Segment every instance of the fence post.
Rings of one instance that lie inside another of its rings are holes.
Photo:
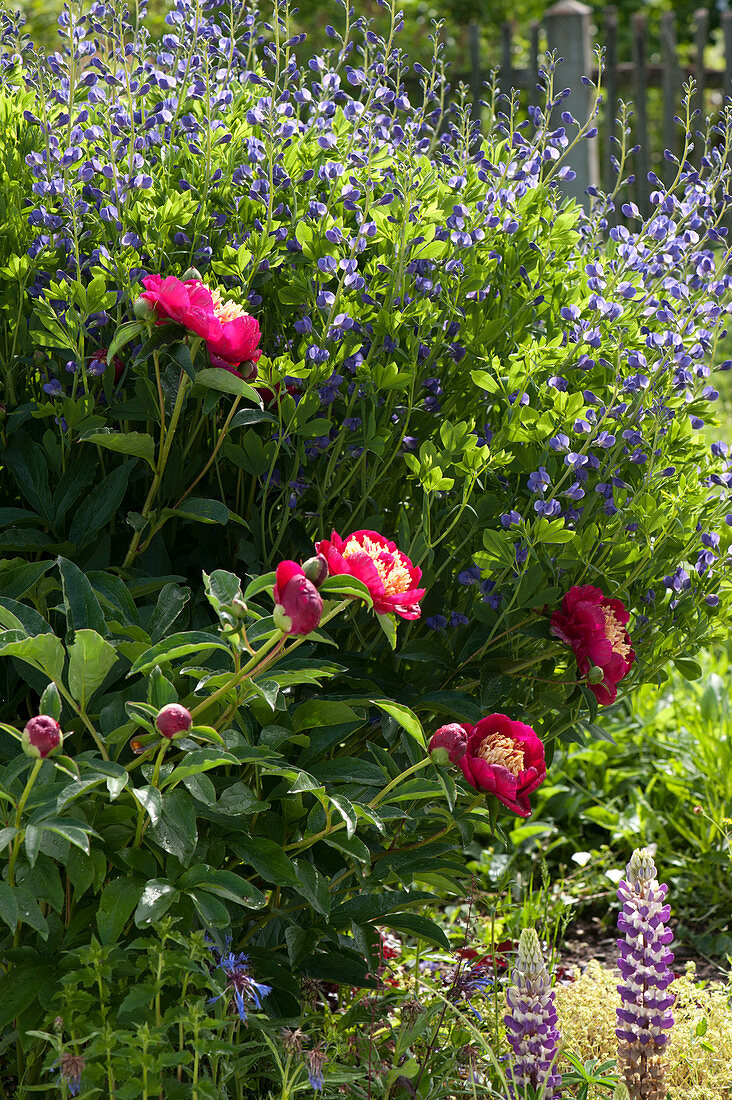
[[[571,94],[562,104],[562,110],[568,110],[581,124],[589,117],[593,96],[592,89],[583,84],[582,76],[591,76],[593,69],[590,17],[592,9],[576,0],[561,0],[545,12],[548,48],[550,52],[554,51],[565,61],[559,70],[559,90],[564,86],[571,88]],[[586,194],[587,187],[598,185],[598,156],[596,139],[580,141],[571,152],[568,162],[576,174],[574,181],[565,181],[563,187],[568,196],[574,198],[588,208],[591,200]]]
[[[473,20],[469,25],[468,30],[471,67],[470,81],[471,85],[472,117],[480,121],[482,117],[481,101],[484,93],[482,67],[480,35],[480,25]]]

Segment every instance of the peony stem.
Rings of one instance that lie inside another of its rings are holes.
[[[35,759],[24,789],[16,808],[15,821],[15,829],[20,830],[23,810],[29,797],[43,763],[43,759]],[[19,831],[14,840],[8,863],[8,881],[10,886],[14,887],[14,868],[23,838],[23,833]]]
[[[142,517],[147,520],[151,512],[164,473],[189,382],[188,374],[181,372],[178,391],[170,422],[166,432],[161,424],[161,442],[155,474],[141,513]],[[123,569],[128,568],[133,561],[138,549],[142,534],[142,530],[135,530],[128,551],[123,563]]]
[[[177,508],[183,503],[210,468],[214,461],[227,435],[228,429],[231,422],[241,400],[241,396],[237,395],[234,400],[225,422],[223,425],[217,441],[211,454],[206,464],[191,484],[184,492],[176,503],[174,507]]]

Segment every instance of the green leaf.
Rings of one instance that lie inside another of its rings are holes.
[[[273,841],[258,835],[250,839],[237,835],[236,840],[230,842],[237,854],[257,871],[265,881],[284,886],[297,886],[299,881],[293,864],[280,845]]]
[[[159,666],[155,666],[148,677],[147,702],[158,711],[167,705],[178,701],[178,694],[174,686],[162,673]]]
[[[84,628],[88,628],[102,635],[108,634],[108,628],[100,605],[89,581],[84,573],[72,562],[60,556],[56,561],[60,572],[69,628],[74,631]]]
[[[142,893],[142,884],[124,876],[110,881],[102,890],[96,916],[96,923],[101,943],[106,945],[115,943],[119,938],[126,924],[139,901]]]
[[[248,601],[261,592],[267,589],[272,590],[276,581],[276,572],[271,572],[258,577],[254,578],[247,586],[243,594],[244,601]]]
[[[62,707],[61,699],[56,684],[52,681],[42,694],[39,707],[39,713],[54,718],[57,722],[60,719]]]
[[[336,808],[346,825],[346,830],[348,838],[352,837],[355,833],[358,819],[353,804],[344,796],[329,793],[327,797],[330,803]]]
[[[89,493],[76,510],[69,532],[69,539],[79,547],[83,547],[93,540],[100,529],[106,526],[119,510],[125,494],[129,477],[135,464],[135,460],[128,460],[110,473]]]
[[[233,418],[229,426],[229,432],[240,427],[248,427],[254,424],[262,421],[277,422],[276,418],[271,414],[261,409],[245,409],[237,412]]]
[[[331,899],[328,881],[313,865],[304,859],[299,859],[295,864],[298,884],[295,888],[315,909],[327,918],[330,912]]]
[[[349,838],[337,833],[329,837],[323,838],[325,843],[329,846],[337,850],[363,864],[369,865],[371,860],[371,855],[366,845],[356,835]]]
[[[174,856],[185,865],[190,861],[196,848],[198,839],[195,810],[190,795],[184,789],[174,789],[163,794],[161,813],[158,819],[150,828],[149,834],[163,850]]]
[[[345,703],[322,699],[310,699],[299,705],[293,713],[293,728],[296,733],[306,729],[364,720],[362,716]]]
[[[263,908],[266,904],[266,897],[259,889],[235,873],[202,865],[196,865],[183,874],[178,883],[180,890],[187,890],[200,887],[212,894],[246,908]]]
[[[43,939],[48,939],[48,925],[35,898],[28,889],[23,886],[16,886],[14,892],[16,901],[18,906],[19,920],[23,923],[28,925],[40,934]]]
[[[0,593],[5,598],[15,600],[26,594],[53,565],[52,560],[29,563],[20,558],[10,558],[0,562]]]
[[[18,905],[13,890],[8,883],[0,881],[0,918],[14,931],[18,922],[19,914]]]
[[[192,654],[196,654],[200,657],[209,650],[217,649],[230,652],[229,646],[222,642],[213,634],[205,633],[201,631],[191,631],[171,635],[143,653],[134,663],[128,675],[139,673],[147,673],[156,665],[161,665]]]
[[[397,636],[397,629],[396,616],[392,614],[385,614],[377,613],[377,621],[382,631],[386,637],[392,650],[396,650]]]
[[[52,634],[43,634],[25,639],[12,641],[5,644],[0,648],[0,655],[13,656],[25,661],[46,675],[49,679],[60,682],[62,678],[65,656],[65,652],[59,639]]]
[[[155,609],[147,625],[148,632],[153,643],[159,642],[168,632],[173,623],[178,617],[190,599],[191,592],[190,588],[181,588],[171,582],[164,585],[159,593]]]
[[[145,885],[134,915],[134,922],[137,927],[146,927],[160,919],[179,895],[179,891],[166,879],[151,879]]]
[[[14,966],[11,971],[0,979],[0,1028],[4,1029],[33,1003],[41,992],[48,977],[48,963],[44,961],[44,965]]]
[[[245,397],[257,406],[262,407],[262,399],[259,393],[242,379],[224,369],[218,368],[206,368],[196,372],[195,383],[220,392]]]
[[[371,702],[389,715],[426,750],[427,743],[425,734],[417,716],[407,707],[401,704],[386,700],[372,699]]]
[[[91,430],[80,437],[79,442],[89,442],[115,452],[137,457],[144,459],[153,471],[155,470],[155,441],[151,435],[134,431],[122,432],[115,431],[109,428]]]
[[[215,896],[202,889],[191,889],[187,891],[204,925],[211,927],[224,928],[229,926],[230,922],[229,913],[224,904]]]
[[[107,351],[107,362],[112,363],[114,357],[119,351],[123,347],[134,339],[147,329],[147,323],[135,320],[124,323],[118,327],[113,336]]]
[[[330,576],[319,586],[319,591],[322,597],[345,596],[354,596],[364,601],[369,609],[373,607],[373,601],[370,593],[366,585],[355,577],[344,574]]]
[[[393,913],[385,916],[381,921],[386,927],[410,934],[435,946],[440,949],[449,951],[451,948],[450,943],[442,929],[432,920],[419,914],[405,913]]]
[[[687,658],[676,658],[673,662],[675,667],[687,681],[693,681],[702,677],[702,669],[697,661]]]
[[[117,654],[113,646],[92,629],[76,629],[74,642],[68,649],[69,657],[68,684],[71,695],[83,711],[91,697],[100,686],[117,660]]]
[[[139,788],[133,788],[132,793],[140,805],[147,813],[153,826],[158,821],[162,810],[162,799],[159,789],[149,786]]]
[[[182,504],[173,509],[167,508],[163,509],[162,516],[177,516],[208,524],[219,524],[224,525],[229,522],[229,510],[222,502],[211,499],[190,497]]]
[[[185,779],[203,773],[220,766],[228,766],[240,767],[237,757],[217,749],[208,749],[204,748],[187,754],[181,764],[175,767],[163,782],[163,788],[172,788]]]

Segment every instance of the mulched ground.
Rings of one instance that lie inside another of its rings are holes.
[[[602,965],[611,968],[615,966],[617,957],[617,933],[598,917],[588,916],[579,917],[569,925],[563,938],[561,953],[561,963],[565,966],[578,965],[582,970],[590,960],[595,959]],[[729,968],[722,962],[701,956],[690,944],[675,940],[671,946],[675,957],[673,968],[676,972],[682,972],[687,962],[692,961],[696,964],[696,974],[699,981],[723,980],[729,976]]]

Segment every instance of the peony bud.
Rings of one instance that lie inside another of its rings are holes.
[[[326,557],[320,553],[304,561],[302,566],[303,574],[314,584],[316,588],[319,588],[328,575],[328,565]]]
[[[284,561],[277,566],[276,581],[273,592],[275,603],[273,615],[275,624],[283,633],[301,635],[307,634],[316,629],[320,622],[323,608],[322,600],[314,584],[305,575],[301,567],[293,561]]]
[[[230,609],[232,616],[238,619],[243,619],[248,615],[248,610],[246,602],[239,595],[231,601]]]
[[[202,282],[202,276],[198,269],[192,266],[185,271],[181,277],[181,281],[185,283],[191,281]]]
[[[151,321],[157,318],[157,312],[144,297],[140,297],[134,302],[133,309],[134,315],[138,320],[145,321]]]
[[[172,739],[190,729],[193,721],[191,714],[186,708],[176,703],[171,703],[162,708],[156,718],[156,725],[161,734],[168,739]]]
[[[467,751],[467,734],[463,726],[457,723],[450,723],[437,730],[430,740],[428,750],[434,763],[444,766],[449,763],[457,764]]]
[[[63,734],[57,721],[49,715],[41,715],[31,718],[24,728],[22,736],[22,746],[25,753],[36,759],[44,759],[62,744]]]
[[[589,670],[586,677],[587,682],[591,684],[599,684],[604,680],[605,674],[604,670],[601,667],[592,665]]]

